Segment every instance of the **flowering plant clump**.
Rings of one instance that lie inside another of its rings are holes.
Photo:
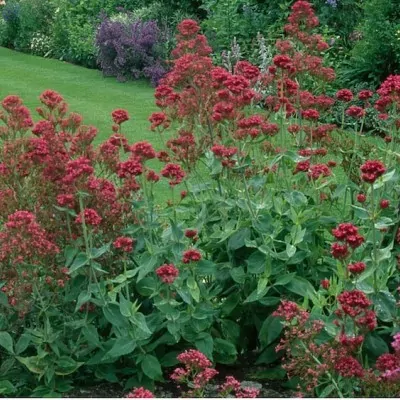
[[[233,365],[240,356],[257,355],[257,366],[283,362],[278,374],[285,374],[304,396],[397,396],[399,392],[399,280],[400,250],[398,166],[398,76],[389,77],[375,93],[342,89],[333,96],[327,90],[336,73],[325,65],[324,54],[329,46],[315,30],[319,22],[310,2],[294,1],[283,38],[277,41],[269,65],[260,67],[242,59],[228,69],[215,65],[209,45],[196,20],[183,20],[179,25],[169,71],[155,89],[156,112],[149,116],[149,137],[134,144],[128,140],[126,121],[136,122],[135,110],[110,109],[110,130],[104,141],[95,146],[99,137],[96,127],[84,125],[81,115],[69,111],[62,95],[50,89],[42,93],[34,116],[17,95],[6,96],[0,103],[0,347],[0,393],[56,397],[68,391],[76,379],[123,381],[130,397],[149,397],[168,368],[181,362],[170,377],[188,395],[203,396],[221,364]],[[221,378],[220,396],[255,397],[259,393],[230,376]],[[371,138],[364,132],[364,122],[376,97],[375,107],[386,116],[380,122],[387,139]],[[353,123],[353,132],[328,122],[334,106]],[[144,37],[153,43],[153,30],[141,26]]]

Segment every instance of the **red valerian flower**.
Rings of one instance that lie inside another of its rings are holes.
[[[112,112],[112,118],[114,122],[114,123],[119,125],[129,120],[130,119],[129,115],[127,111],[123,109],[117,109]]]
[[[310,109],[302,111],[302,115],[304,119],[313,120],[317,120],[320,116],[319,112],[317,110],[313,109]]]
[[[146,175],[146,180],[150,182],[158,182],[160,180],[160,176],[153,170],[149,170]]]
[[[64,207],[66,206],[70,208],[74,208],[75,204],[74,195],[70,194],[59,194],[56,199],[59,206]]]
[[[153,112],[149,118],[149,120],[151,123],[151,130],[154,131],[157,127],[161,126],[166,129],[170,126],[170,121],[167,116],[164,112]]]
[[[309,170],[310,166],[310,161],[306,160],[305,161],[301,161],[296,164],[296,167],[293,173],[294,174],[298,173],[299,172],[307,172]]]
[[[334,258],[339,259],[345,259],[349,254],[349,250],[347,245],[345,244],[341,244],[336,242],[331,245],[331,254]]]
[[[196,262],[201,260],[202,257],[200,252],[198,250],[194,249],[188,249],[190,250],[186,250],[183,254],[182,261],[183,263],[188,264],[192,262]]]
[[[135,176],[141,175],[143,171],[143,169],[142,165],[140,161],[137,157],[131,157],[130,159],[124,162],[122,162],[118,163],[117,168],[117,173],[118,177],[123,178],[129,178]]]
[[[291,322],[294,318],[298,318],[299,322],[303,322],[307,321],[309,317],[309,313],[305,311],[300,309],[298,305],[292,301],[282,300],[276,311],[273,312],[272,316],[283,318],[287,322]]]
[[[99,215],[95,210],[90,208],[87,208],[76,217],[75,222],[80,224],[84,221],[86,225],[98,226],[102,222],[102,218]]]
[[[340,101],[346,102],[350,102],[353,98],[353,93],[348,89],[342,89],[336,92],[336,98]]]
[[[193,238],[197,236],[198,232],[197,230],[191,229],[187,229],[185,232],[185,237],[189,238]]]
[[[187,196],[188,192],[186,191],[181,191],[180,196],[182,200]]]
[[[365,101],[369,99],[373,96],[373,92],[369,90],[361,90],[358,95],[359,100]]]
[[[174,186],[182,182],[183,178],[187,175],[186,174],[180,166],[181,165],[169,163],[161,170],[161,175],[164,177],[171,179],[169,183],[171,185],[169,186]]]
[[[140,387],[134,389],[125,396],[125,398],[155,398],[154,394],[150,391],[144,388],[144,387]]]
[[[314,164],[316,165],[311,165],[308,172],[308,177],[313,180],[316,180],[321,177],[327,177],[331,175],[331,171],[329,167],[327,165],[323,164]]]
[[[361,203],[364,203],[366,200],[366,195],[362,193],[359,193],[357,196],[357,201]]]
[[[49,109],[54,109],[63,102],[63,98],[60,94],[55,91],[51,90],[45,90],[40,96],[39,98],[42,103],[46,105]]]
[[[330,281],[327,279],[322,279],[320,283],[322,288],[327,289],[330,287]]]
[[[259,68],[247,61],[238,61],[235,66],[235,74],[242,75],[246,78],[250,80],[252,80],[256,78],[260,75],[260,71]]]
[[[212,365],[211,361],[202,353],[197,350],[191,349],[185,351],[177,356],[177,360],[183,364],[187,367],[197,369],[203,369],[210,368]]]
[[[161,266],[156,270],[156,273],[163,282],[168,284],[172,284],[178,276],[179,274],[179,270],[172,264],[165,264]]]
[[[118,237],[113,243],[113,244],[115,248],[123,251],[124,252],[128,252],[128,253],[132,252],[133,248],[134,241],[132,238],[126,237]]]
[[[380,202],[380,208],[383,209],[388,208],[390,204],[389,200],[385,199],[382,199]]]
[[[361,118],[365,115],[365,111],[362,107],[356,106],[352,105],[354,106],[351,106],[346,110],[346,114],[351,117],[356,118]]]
[[[156,158],[156,153],[153,147],[149,142],[145,141],[141,142],[138,142],[133,145],[132,144],[131,150],[132,154],[136,156],[138,160],[147,160],[151,159]]]
[[[45,134],[53,134],[55,133],[53,124],[50,121],[46,120],[42,120],[40,121],[39,121],[34,125],[32,129],[32,133],[37,136],[41,136]]]
[[[191,19],[186,19],[184,20],[178,24],[177,28],[180,34],[184,36],[191,36],[197,34],[200,30],[200,28],[198,24],[195,20]]]
[[[348,271],[354,274],[359,274],[363,272],[366,268],[366,264],[363,262],[354,262],[356,263],[349,264],[347,267]]]
[[[376,180],[386,172],[386,169],[384,165],[381,161],[377,160],[368,160],[360,167],[361,173],[362,171],[361,178],[362,180],[368,183],[369,183],[373,184]]]
[[[376,361],[376,367],[379,371],[384,372],[389,370],[390,371],[400,368],[400,357],[394,354],[386,353],[379,356]]]
[[[254,387],[245,387],[243,388],[242,388],[236,392],[236,397],[239,398],[257,398],[260,392],[260,390]]]
[[[344,291],[338,296],[338,300],[342,309],[344,313],[353,317],[359,315],[362,311],[366,309],[372,304],[365,294],[365,293],[359,290],[354,290],[350,291]]]
[[[289,56],[285,55],[276,55],[273,59],[273,63],[278,67],[284,69],[289,69],[293,67],[293,61]]]
[[[10,112],[12,109],[22,105],[23,104],[22,100],[19,96],[13,95],[9,95],[4,98],[2,102],[2,106],[6,111]]]
[[[352,224],[350,223],[340,223],[336,228],[332,230],[332,233],[335,238],[339,240],[346,240],[348,236],[358,234],[358,228]]]
[[[341,376],[346,377],[359,377],[359,378],[363,377],[364,373],[364,371],[361,365],[354,357],[350,356],[346,356],[339,358],[339,360],[335,363],[334,367],[335,369]]]

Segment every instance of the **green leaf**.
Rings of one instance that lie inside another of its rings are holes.
[[[243,268],[244,267],[238,267],[230,270],[230,274],[233,280],[237,283],[242,284],[244,283],[246,278],[246,274]]]
[[[71,265],[75,257],[79,250],[78,249],[78,248],[71,246],[66,246],[65,249],[64,253],[65,261],[65,266],[68,267]]]
[[[248,228],[243,228],[245,229],[241,229],[233,234],[230,238],[228,242],[228,249],[231,250],[236,250],[240,248],[245,246],[245,240],[250,238],[250,229]]]
[[[162,373],[161,366],[157,358],[152,355],[148,354],[146,354],[141,364],[141,366],[143,373],[151,379],[156,380],[161,380],[162,378]]]
[[[199,351],[200,351],[205,355],[211,360],[213,359],[214,342],[212,337],[209,333],[203,332],[202,332],[197,335],[195,342],[195,345]]]
[[[296,275],[295,271],[294,273],[285,274],[280,277],[276,280],[275,285],[285,285],[289,283],[289,282],[293,280]]]
[[[286,253],[288,257],[289,258],[293,257],[295,255],[296,251],[296,247],[289,243],[287,243],[286,246]]]
[[[107,243],[99,248],[93,248],[91,254],[91,258],[94,259],[99,258],[110,250],[111,243]]]
[[[257,301],[264,297],[267,292],[268,292],[269,288],[268,286],[261,291],[258,291],[258,289],[255,289],[244,301],[244,303],[249,303]]]
[[[284,195],[285,200],[291,205],[294,207],[298,207],[304,205],[306,205],[308,202],[307,198],[302,192],[298,191],[293,191],[291,192],[286,192]]]
[[[387,343],[375,332],[369,332],[365,337],[363,344],[363,348],[368,351],[368,353],[372,355],[373,357],[377,357],[381,355],[381,354],[388,353],[389,349]]]
[[[75,372],[78,368],[84,364],[83,362],[78,362],[67,356],[63,356],[58,359],[56,363],[55,374],[61,376],[66,376],[71,374]]]
[[[28,368],[29,371],[35,374],[43,375],[45,372],[49,365],[47,360],[43,358],[37,357],[39,356],[25,357],[26,358],[17,356],[16,359]]]
[[[326,386],[325,387],[320,393],[319,391],[318,397],[320,398],[324,398],[329,397],[330,394],[335,390],[335,386],[332,384],[330,384]]]
[[[390,292],[386,291],[379,291],[381,292],[371,295],[375,310],[379,319],[385,322],[389,322],[393,321],[393,320],[396,315],[396,300]]]
[[[75,313],[79,310],[82,305],[88,302],[91,298],[91,293],[86,290],[83,290],[79,295],[77,301],[77,303],[75,309]]]
[[[142,259],[140,264],[138,268],[139,271],[137,279],[137,282],[141,281],[145,276],[154,270],[158,263],[158,258],[157,256],[151,255],[151,256],[146,254]]]
[[[280,354],[276,352],[275,347],[276,349],[276,344],[274,343],[267,347],[261,354],[257,359],[255,364],[257,365],[262,364],[270,364],[275,362],[275,361],[279,359],[280,355]]]
[[[15,387],[10,381],[6,380],[1,380],[0,383],[0,395],[9,395],[16,392],[16,388]]]
[[[157,286],[156,280],[152,277],[146,277],[136,284],[136,289],[140,295],[147,297],[152,295],[156,289],[156,284]]]
[[[128,328],[129,326],[127,318],[122,315],[119,309],[119,305],[113,304],[108,304],[107,306],[103,307],[103,313],[106,319],[112,324],[119,328]]]
[[[152,333],[147,324],[145,316],[141,313],[140,312],[136,312],[133,316],[130,317],[130,321],[138,328],[147,334],[147,335],[151,335]]]
[[[214,276],[217,271],[217,266],[214,262],[207,260],[200,260],[197,264],[195,268],[196,272],[197,275],[204,276]]]
[[[117,358],[131,353],[135,350],[136,346],[136,342],[130,337],[125,336],[123,337],[117,338],[112,348],[107,352],[103,358],[104,359],[106,359]]]
[[[0,334],[0,346],[7,350],[9,353],[14,354],[13,344],[13,340],[11,336],[8,332],[1,331]]]
[[[255,274],[262,274],[265,270],[266,266],[267,258],[265,254],[257,250],[253,252],[250,256],[247,261],[248,273]]]
[[[285,285],[286,289],[303,297],[308,297],[312,299],[314,301],[317,297],[316,292],[314,288],[310,282],[302,277],[296,276],[289,282]]]
[[[163,367],[171,367],[176,365],[180,362],[177,360],[177,356],[182,352],[180,351],[172,351],[168,353],[167,353],[161,358],[160,363]]]
[[[82,330],[82,332],[85,337],[88,341],[90,343],[98,347],[102,346],[101,345],[98,334],[97,329],[94,325],[86,325]]]
[[[193,276],[189,276],[186,283],[187,283],[187,286],[192,297],[196,302],[199,302],[200,300],[200,290],[197,283],[194,278]]]
[[[363,219],[363,220],[371,218],[370,217],[368,212],[366,209],[356,206],[352,205],[352,207],[354,210],[354,214],[356,218]]]
[[[28,347],[31,342],[32,338],[29,334],[28,334],[25,333],[21,335],[15,346],[15,351],[18,355],[25,351]]]
[[[280,319],[271,315],[264,321],[259,333],[259,338],[260,342],[263,347],[267,347],[269,345],[279,337],[283,329],[283,326]]]
[[[227,316],[231,314],[231,313],[236,307],[239,304],[241,297],[240,293],[237,291],[228,296],[225,301],[222,305],[221,310],[222,315]]]
[[[84,266],[88,264],[90,259],[88,257],[86,253],[82,252],[78,253],[69,269],[69,274],[71,274],[79,269]]]
[[[214,338],[214,343],[215,351],[222,354],[226,354],[230,356],[235,356],[237,355],[237,351],[235,346],[229,341],[224,339],[218,338]]]

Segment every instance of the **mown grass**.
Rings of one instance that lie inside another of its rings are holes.
[[[10,94],[15,94],[20,96],[36,118],[35,108],[40,105],[38,98],[41,92],[47,89],[52,89],[61,93],[69,105],[71,111],[77,112],[83,116],[85,124],[96,126],[100,130],[95,143],[103,142],[111,133],[111,112],[117,108],[123,108],[129,111],[131,120],[124,124],[124,131],[130,142],[148,140],[158,147],[161,143],[158,135],[150,131],[148,119],[149,115],[156,110],[153,96],[154,90],[147,81],[138,81],[123,83],[117,82],[115,78],[103,78],[101,71],[88,69],[60,61],[28,55],[0,47],[0,100]]]

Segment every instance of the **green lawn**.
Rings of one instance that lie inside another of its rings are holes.
[[[53,89],[62,94],[70,107],[70,111],[79,112],[84,118],[84,123],[96,126],[99,130],[98,143],[107,138],[111,132],[111,112],[118,107],[128,110],[132,119],[124,124],[124,132],[131,142],[142,140],[150,140],[156,147],[159,143],[158,135],[150,131],[148,117],[155,109],[153,94],[154,90],[147,81],[139,81],[123,83],[117,82],[115,78],[104,78],[99,70],[92,70],[55,60],[28,55],[0,47],[0,100],[10,94],[16,94],[23,98],[24,102],[31,110],[36,120],[35,108],[40,104],[38,98],[41,92],[47,89]]]

